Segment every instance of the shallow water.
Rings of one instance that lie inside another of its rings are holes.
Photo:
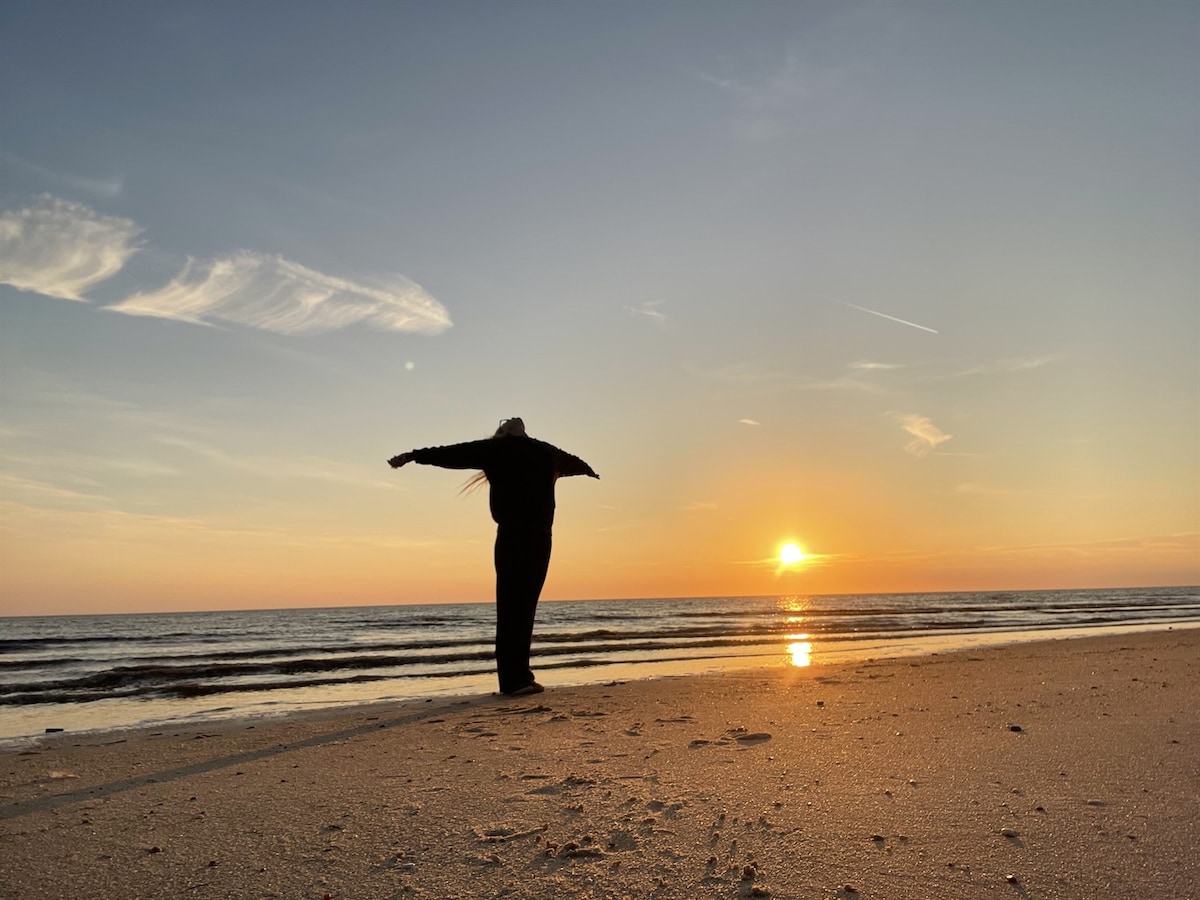
[[[481,694],[494,690],[491,644],[494,622],[491,604],[468,604],[63,617],[25,617],[0,620],[0,739],[39,734],[52,727],[74,731],[271,714],[358,703]],[[534,668],[547,686],[697,673],[762,665],[819,665],[848,659],[925,653],[1054,636],[1200,624],[1200,588],[1188,587],[1101,590],[546,602],[540,605],[534,643]]]

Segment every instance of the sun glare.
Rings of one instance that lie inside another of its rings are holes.
[[[789,644],[787,647],[791,665],[797,667],[806,667],[811,665],[812,643],[806,640],[801,640]],[[800,638],[807,638],[808,634],[795,635]]]
[[[782,566],[792,566],[801,563],[805,558],[805,554],[801,547],[794,543],[786,543],[780,548],[779,555],[779,559]]]

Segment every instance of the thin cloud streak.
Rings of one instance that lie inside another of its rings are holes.
[[[0,493],[13,493],[22,494],[39,501],[48,501],[56,503],[80,504],[91,505],[108,503],[110,499],[106,496],[78,491],[40,480],[22,477],[14,474],[0,473]]]
[[[805,569],[829,564],[832,561],[839,560],[843,561],[858,559],[855,555],[843,553],[828,554],[814,553],[805,551],[802,560],[798,563],[791,565],[781,565],[778,556],[749,560],[732,560],[730,564],[770,568],[774,568],[777,575],[787,572],[796,575],[802,574]]]
[[[170,283],[155,291],[137,293],[105,309],[125,314],[157,317],[195,324],[225,322],[287,335],[309,334],[335,330],[360,322],[381,330],[431,333],[443,331],[452,324],[446,309],[414,282],[396,277],[388,287],[373,287],[324,274],[281,257],[243,251],[204,264],[190,258],[180,273]]]
[[[919,374],[915,372],[908,376],[908,380],[914,383],[936,383],[956,379],[979,376],[1017,375],[1032,372],[1060,362],[1067,358],[1065,354],[1057,353],[1034,357],[1009,357],[962,367],[957,361],[952,359],[928,363],[925,367],[936,369]]]
[[[788,373],[765,370],[751,362],[731,364],[703,371],[704,376],[719,383],[736,385],[759,391],[805,391],[844,390],[875,394],[890,393],[886,387],[858,379],[849,374],[830,379],[822,379]]]
[[[940,333],[932,328],[899,318],[874,310],[843,301],[840,301],[844,306],[880,317],[894,322],[902,324],[934,334]]]
[[[1049,355],[1040,357],[1012,358],[1000,360],[992,364],[978,365],[956,373],[958,377],[973,375],[1008,373],[1031,371],[1059,361],[1062,357],[1058,355]]]
[[[141,229],[131,220],[100,215],[84,204],[43,196],[35,206],[0,213],[0,281],[22,290],[62,299],[85,301],[84,293],[93,286],[116,275],[139,248],[134,242]]]
[[[638,307],[625,307],[628,312],[632,315],[652,320],[658,324],[665,324],[668,320],[668,316],[660,311],[656,308],[662,301],[649,301]]]
[[[197,441],[169,436],[160,436],[156,439],[161,445],[180,448],[224,467],[266,478],[288,478],[319,481],[384,490],[401,490],[395,482],[363,476],[360,470],[323,459],[308,457],[273,458],[269,457],[240,457]]]
[[[1200,532],[1179,532],[1175,533],[1138,536],[1127,536],[1089,540],[1020,544],[1000,544],[975,546],[930,552],[920,551],[899,551],[858,555],[853,558],[862,561],[910,561],[948,559],[982,555],[991,556],[1028,556],[1050,558],[1060,555],[1075,557],[1107,556],[1113,554],[1149,551],[1193,556],[1200,551]]]
[[[85,473],[114,473],[139,477],[173,477],[181,474],[177,469],[154,461],[135,458],[111,457],[65,452],[36,455],[6,455],[6,463],[10,466],[21,466],[62,472]]]

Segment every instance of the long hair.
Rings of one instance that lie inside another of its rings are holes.
[[[477,472],[460,487],[459,494],[464,495],[470,494],[476,491],[488,480],[484,471]]]
[[[525,426],[522,419],[517,417],[501,420],[491,439],[499,439],[509,436],[526,436]],[[479,471],[466,481],[459,490],[460,495],[470,494],[479,489],[488,480],[485,471]]]

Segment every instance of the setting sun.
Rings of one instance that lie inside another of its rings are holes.
[[[780,549],[779,555],[780,563],[784,566],[789,566],[799,564],[804,560],[806,555],[801,547],[794,543],[786,543]]]

